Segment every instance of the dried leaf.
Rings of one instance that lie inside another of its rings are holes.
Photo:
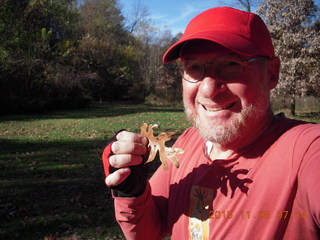
[[[163,168],[167,171],[168,169],[167,159],[169,159],[177,169],[179,165],[178,159],[176,155],[181,154],[185,151],[179,148],[174,148],[166,147],[164,143],[168,141],[176,134],[172,132],[165,133],[167,132],[164,132],[160,133],[156,138],[154,135],[153,128],[159,126],[156,124],[149,124],[143,123],[141,127],[141,134],[146,137],[148,137],[150,150],[149,157],[146,163],[153,161],[157,153],[158,150],[159,152],[160,160],[162,163]]]

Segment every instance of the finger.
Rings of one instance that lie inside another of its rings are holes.
[[[122,132],[118,133],[116,137],[118,141],[122,141],[131,142],[139,143],[145,145],[149,144],[148,143],[148,139],[142,135],[140,134],[130,132],[126,131],[120,131]]]
[[[137,165],[141,164],[142,160],[142,157],[137,155],[123,154],[119,154],[121,155],[116,155],[110,156],[109,161],[110,165],[113,167],[117,168],[121,168],[130,166]]]
[[[119,141],[117,141],[112,143],[111,149],[114,154],[127,154],[140,155],[144,155],[147,151],[147,147],[144,145],[139,143],[131,142]]]
[[[108,176],[106,177],[105,182],[108,187],[111,187],[119,185],[121,183],[129,176],[131,172],[130,168],[122,168],[117,170]]]

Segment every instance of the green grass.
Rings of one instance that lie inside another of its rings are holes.
[[[317,112],[313,111],[300,111],[295,114],[297,115],[293,117],[291,116],[290,115],[290,111],[287,109],[283,109],[276,112],[281,112],[285,113],[286,116],[300,120],[307,121],[307,122],[320,123],[320,108]]]
[[[43,239],[49,240],[58,239],[123,239],[121,232],[114,218],[113,200],[108,189],[104,184],[104,175],[101,160],[101,154],[108,141],[116,131],[123,128],[139,133],[142,122],[157,123],[160,127],[155,129],[156,133],[162,131],[175,131],[179,136],[189,125],[185,119],[182,107],[177,106],[165,107],[142,105],[110,104],[95,104],[85,109],[56,112],[40,115],[21,115],[1,116],[0,124],[0,238],[8,240],[13,239],[22,239],[26,240]],[[298,118],[319,123],[320,117],[318,113],[299,113]],[[159,161],[151,162],[153,170],[159,165]]]
[[[104,175],[101,160],[101,154],[107,142],[118,130],[123,128],[136,132],[140,132],[140,127],[143,122],[156,123],[160,126],[158,131],[174,131],[179,135],[188,125],[181,107],[158,107],[143,105],[106,104],[96,104],[86,109],[56,112],[42,115],[1,116],[0,124],[0,239],[17,239],[122,239],[122,234],[114,218],[113,200],[108,189],[104,184]],[[152,170],[156,168],[160,162],[153,162]]]

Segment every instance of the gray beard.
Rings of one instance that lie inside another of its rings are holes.
[[[191,110],[190,110],[185,107],[185,112],[188,119],[198,130],[201,136],[208,141],[212,141],[212,142],[220,144],[222,146],[227,146],[233,143],[241,138],[245,133],[250,125],[254,124],[257,120],[261,118],[262,113],[261,111],[257,111],[257,107],[251,105],[242,110],[237,116],[228,123],[217,124],[215,121],[205,122],[201,121],[201,119],[193,114]]]

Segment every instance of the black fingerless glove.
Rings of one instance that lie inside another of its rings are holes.
[[[147,165],[143,163],[141,164],[136,166],[132,166],[130,167],[131,171],[130,175],[120,184],[111,188],[115,197],[137,197],[143,194],[146,188],[146,186],[148,179],[148,165]]]
[[[147,160],[149,155],[149,150],[144,156],[142,156],[143,160],[141,164],[134,166],[130,166],[131,172],[130,174],[123,182],[116,186],[110,187],[113,193],[113,196],[118,197],[137,197],[143,194],[146,188],[147,183],[149,170],[148,164],[144,164]],[[106,175],[107,176],[117,170],[117,168],[111,167],[109,161],[109,157],[112,156],[111,148],[111,144],[116,140],[116,135],[120,132],[126,129],[121,129],[123,130],[118,131],[110,141],[103,154],[103,162]]]

